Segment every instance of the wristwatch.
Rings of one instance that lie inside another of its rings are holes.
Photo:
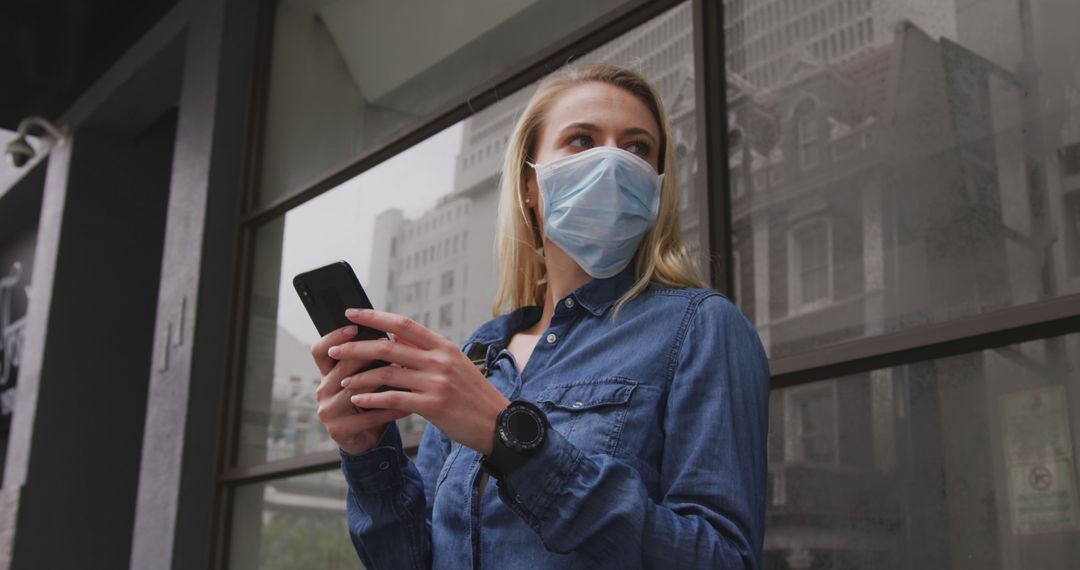
[[[546,440],[547,431],[550,427],[546,416],[540,408],[531,402],[523,400],[514,400],[497,418],[493,444],[491,453],[483,458],[481,464],[483,469],[492,477],[501,478],[527,462],[543,444]]]

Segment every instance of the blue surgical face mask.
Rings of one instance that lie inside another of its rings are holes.
[[[654,224],[658,214],[663,176],[656,173],[650,164],[638,155],[616,147],[600,146],[540,165],[528,163],[536,172],[538,184],[544,200],[544,232],[547,238],[560,247],[593,278],[607,278],[616,275],[631,262],[643,237]]]

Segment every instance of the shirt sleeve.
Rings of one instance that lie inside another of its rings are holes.
[[[426,427],[415,464],[405,455],[397,425],[391,422],[386,428],[376,446],[365,453],[352,455],[339,450],[343,473],[348,484],[347,515],[350,538],[361,561],[366,569],[395,568],[430,568],[432,559],[431,544],[431,518],[435,481],[449,451],[449,439],[431,424]]]
[[[499,482],[500,499],[527,522],[550,552],[578,552],[607,567],[718,568],[761,568],[767,462],[766,451],[769,378],[766,356],[754,329],[729,301],[717,294],[702,299],[686,326],[670,386],[663,425],[664,450],[660,467],[660,501],[651,498],[638,472],[628,464],[608,455],[587,456],[553,429],[538,455]]]

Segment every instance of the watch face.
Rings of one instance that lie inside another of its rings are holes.
[[[511,406],[504,417],[501,432],[504,442],[508,447],[521,451],[531,450],[539,446],[544,441],[545,429],[542,416],[536,411],[524,406]]]
[[[515,410],[507,416],[507,427],[514,438],[519,444],[527,446],[538,439],[540,435],[540,424],[529,410]]]

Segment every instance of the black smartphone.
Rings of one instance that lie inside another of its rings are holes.
[[[340,261],[297,275],[293,278],[293,284],[304,306],[320,336],[324,336],[335,330],[354,324],[345,317],[345,310],[349,308],[373,308],[371,303],[350,265],[344,261]],[[385,332],[358,325],[358,332],[353,340],[373,340],[389,338]],[[363,370],[369,370],[390,364],[378,359]],[[401,389],[383,385],[375,391],[379,392],[391,389]]]

